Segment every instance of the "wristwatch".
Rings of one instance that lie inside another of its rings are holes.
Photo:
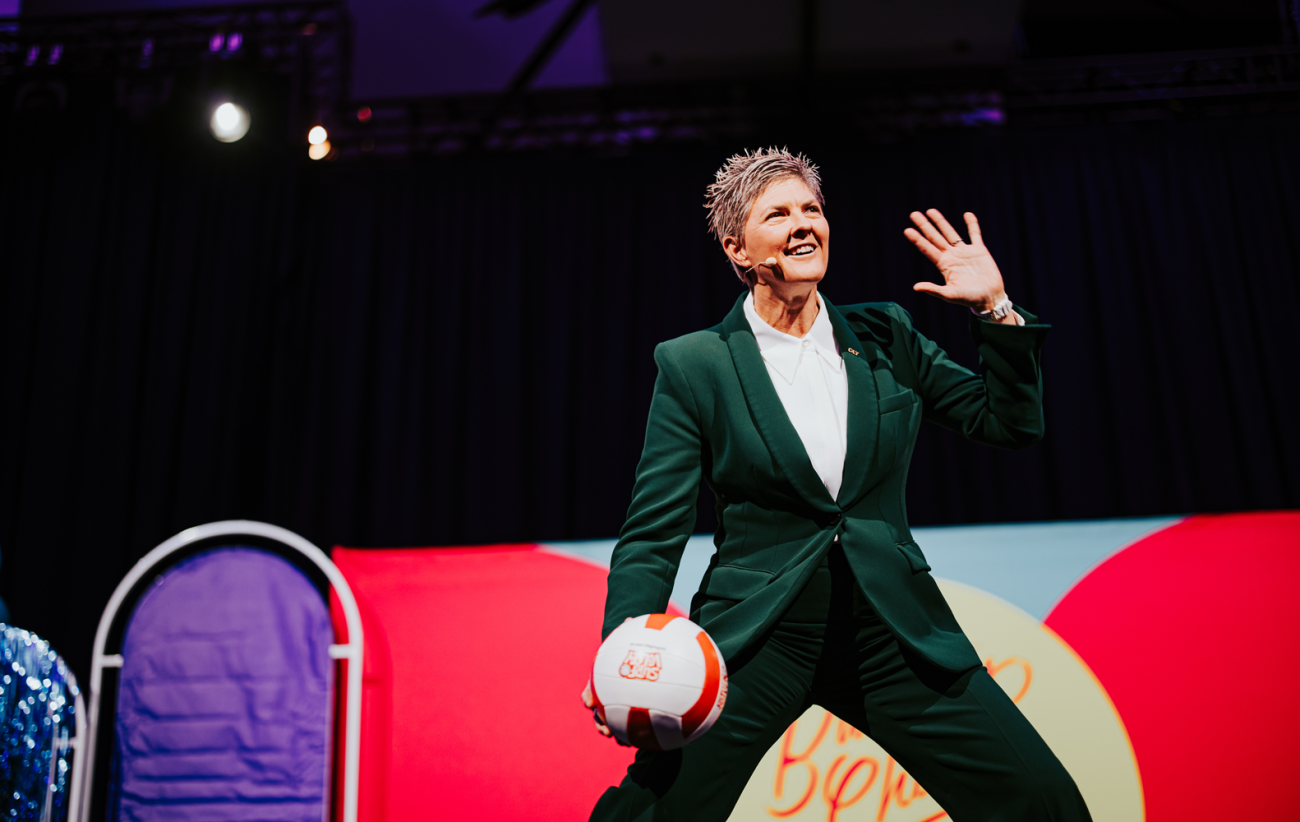
[[[1013,305],[1009,298],[1004,297],[1001,301],[996,304],[991,310],[978,311],[971,307],[972,313],[984,319],[990,319],[1000,321],[1013,312]]]

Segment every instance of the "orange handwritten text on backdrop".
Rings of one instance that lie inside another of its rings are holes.
[[[884,822],[891,802],[902,808],[908,807],[913,801],[928,795],[918,782],[912,781],[912,787],[910,791],[905,790],[905,785],[910,776],[900,766],[897,770],[897,777],[894,773],[896,763],[891,757],[887,761],[882,788],[881,799],[876,818],[876,822]]]
[[[836,822],[841,811],[861,801],[875,784],[881,770],[880,761],[870,756],[858,757],[845,767],[850,757],[841,753],[833,760],[823,779],[812,757],[828,736],[833,715],[826,711],[812,740],[804,750],[795,754],[793,750],[798,721],[792,723],[783,736],[773,788],[775,801],[784,798],[786,780],[792,769],[801,766],[805,769],[807,784],[798,800],[787,808],[767,807],[771,816],[782,819],[795,816],[807,808],[821,782],[821,795],[827,807],[827,822]],[[915,801],[928,795],[921,785],[914,780],[890,757],[886,759],[875,822],[885,822],[891,807],[907,808]],[[1033,673],[1030,661],[1014,655],[996,663],[990,656],[983,664],[994,679],[1004,670],[1020,668],[1024,680],[1011,699],[1018,704],[1026,695],[1032,683]],[[838,719],[833,740],[838,747],[866,737],[862,732],[842,720]],[[947,817],[947,812],[939,811],[920,822],[934,822]]]
[[[1023,682],[1018,692],[1012,698],[1013,703],[1019,703],[1028,692],[1032,682],[1032,667],[1028,660],[1017,656],[1013,656],[994,664],[992,657],[986,658],[984,664],[990,676],[996,680],[1000,672],[1012,666],[1019,666],[1023,672]]]
[[[811,799],[818,781],[818,769],[811,759],[814,752],[819,747],[831,724],[832,715],[827,711],[813,739],[802,754],[792,754],[792,748],[798,721],[793,722],[783,736],[779,760],[774,785],[774,798],[780,800],[783,796],[785,779],[789,768],[798,765],[804,765],[808,770],[808,782],[806,790],[798,802],[783,810],[772,808],[767,809],[771,815],[778,818],[784,818],[792,816],[803,810]]]
[[[847,808],[861,800],[872,786],[879,772],[880,766],[878,760],[872,757],[859,757],[845,771],[843,777],[834,788],[835,776],[840,766],[849,758],[842,754],[835,758],[827,772],[825,783],[823,787],[823,797],[828,807],[827,822],[836,822],[840,810]],[[864,778],[863,784],[856,792],[845,798],[847,788],[859,770],[870,767],[870,771]]]
[[[844,767],[851,757],[841,753],[832,762],[823,779],[812,757],[827,737],[833,715],[827,712],[808,746],[799,753],[793,751],[798,722],[792,723],[783,736],[774,784],[774,798],[779,801],[784,797],[786,779],[793,767],[802,766],[806,769],[807,784],[798,800],[787,808],[768,807],[768,813],[775,818],[789,818],[807,809],[821,781],[821,795],[827,807],[827,822],[836,822],[841,811],[861,801],[875,784],[881,769],[880,762],[874,757],[860,756]],[[895,805],[903,809],[928,794],[891,758],[887,758],[876,822],[885,822],[889,808]],[[839,746],[866,735],[841,720],[836,727],[835,742]],[[934,822],[947,816],[945,811],[927,818],[924,822]]]

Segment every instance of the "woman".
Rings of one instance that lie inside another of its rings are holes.
[[[982,374],[963,369],[912,327],[910,316],[893,302],[835,308],[817,291],[828,264],[830,235],[816,168],[803,157],[774,149],[730,157],[707,194],[711,228],[747,289],[721,324],[657,346],[655,357],[659,370],[631,504],[610,568],[603,636],[628,617],[665,610],[686,539],[694,526],[698,484],[703,477],[718,499],[717,551],[692,603],[691,618],[710,633],[728,660],[729,688],[726,709],[709,733],[680,751],[640,751],[622,784],[601,796],[592,820],[725,820],[763,754],[811,704],[819,704],[876,740],[957,820],[1088,820],[1088,810],[1073,781],[1038,734],[984,669],[937,587],[907,525],[903,501],[906,473],[920,421],[925,418],[985,444],[1025,448],[1042,438],[1040,352],[1048,327],[1007,300],[999,270],[983,244],[975,215],[967,214],[968,244],[937,210],[914,214],[905,236],[938,267],[945,284],[919,283],[913,288],[970,309]]]

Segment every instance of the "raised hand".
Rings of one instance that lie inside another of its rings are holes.
[[[965,242],[958,233],[937,209],[929,209],[926,213],[912,212],[910,216],[917,228],[906,228],[904,234],[939,270],[945,281],[943,285],[926,282],[915,283],[914,290],[935,296],[948,302],[969,307],[979,311],[989,310],[1006,297],[1003,281],[999,269],[983,242],[978,222],[974,214],[967,212],[964,217],[971,238],[969,243]]]

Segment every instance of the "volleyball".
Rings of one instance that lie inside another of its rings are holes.
[[[624,622],[609,635],[597,651],[591,678],[595,711],[620,741],[648,750],[667,750],[680,748],[703,735],[715,723],[724,706],[727,692],[727,672],[721,652],[705,631],[686,618],[663,614],[647,614]]]

